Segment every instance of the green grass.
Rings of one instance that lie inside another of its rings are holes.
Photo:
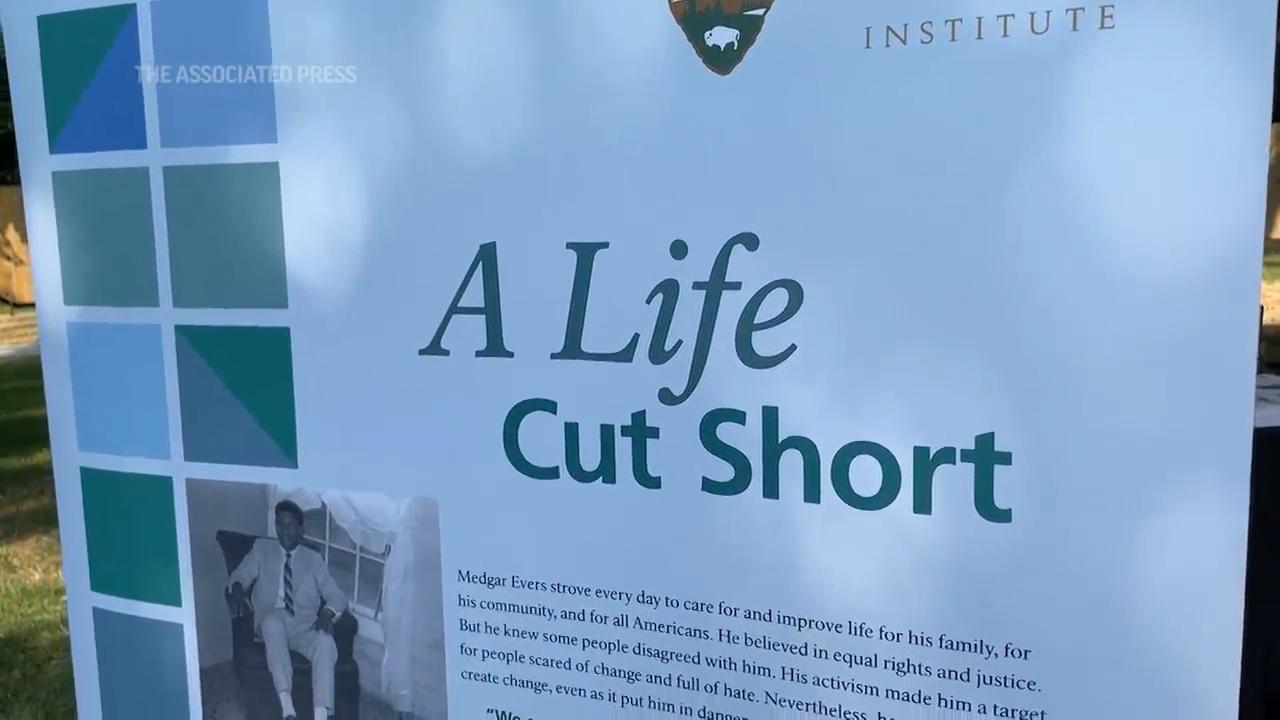
[[[1280,252],[1268,252],[1264,255],[1263,276],[1264,282],[1273,282],[1280,281]]]
[[[38,358],[0,359],[0,716],[7,718],[69,718],[74,716],[74,698],[61,561],[40,366]]]

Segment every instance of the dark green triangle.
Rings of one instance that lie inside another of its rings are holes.
[[[286,456],[297,463],[297,437],[290,335],[288,328],[250,327],[178,326],[177,331],[204,360],[212,370]]]
[[[122,30],[136,15],[136,5],[121,5],[46,15],[38,17],[38,28],[47,125],[50,146],[54,144],[71,116],[81,97],[98,73],[101,63],[116,43]]]

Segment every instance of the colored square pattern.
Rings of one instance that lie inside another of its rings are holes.
[[[164,363],[160,327],[156,325],[71,322],[67,330],[73,402],[78,445],[81,451],[112,455],[162,459],[170,458],[169,435]]]
[[[219,0],[215,2],[193,2],[189,0],[160,0],[152,5],[153,38],[157,65],[172,76],[157,85],[161,145],[165,147],[202,147],[276,143],[277,137],[275,94],[271,75],[253,70],[273,64],[267,0]],[[230,73],[229,77],[195,75],[184,79],[177,74],[204,71]]]
[[[182,603],[179,573],[173,482],[169,477],[114,472],[90,468],[81,468],[81,482],[91,589],[95,592],[145,602],[180,607]]]
[[[184,451],[188,462],[291,468],[297,468],[297,441],[290,334],[288,328],[178,326],[175,332]]]
[[[48,139],[51,154],[60,154],[142,149],[146,147],[146,125],[139,67],[141,63],[137,7],[129,4],[44,15],[37,19]]]
[[[287,308],[288,302],[280,174],[276,163],[243,164],[182,166],[164,168],[164,182],[174,305],[180,308]]]
[[[42,15],[37,24],[49,152],[55,155],[147,149],[148,121],[166,149],[276,143],[277,111],[272,77],[260,69],[272,66],[268,0],[155,0],[149,7],[156,99],[148,118],[143,99],[139,10],[134,3]],[[273,163],[164,167],[163,186],[168,238],[156,234],[149,168],[71,170],[52,173],[63,299],[69,307],[160,308],[158,242],[167,243],[173,307],[181,309],[287,309],[288,299],[279,167]],[[177,401],[187,462],[297,468],[298,446],[289,328],[178,326],[174,330],[179,394]],[[164,335],[159,324],[68,322],[67,340],[77,445],[81,452],[162,460],[171,457]],[[85,467],[79,472],[90,589],[101,596],[179,608],[183,602],[172,478]],[[191,716],[184,625],[94,608],[93,619],[101,716],[107,720]]]
[[[64,300],[72,306],[157,307],[159,299],[149,171],[145,168],[53,172],[53,192]]]
[[[123,614],[94,607],[93,616],[102,720],[138,720],[144,718],[189,718],[190,714],[183,625]]]

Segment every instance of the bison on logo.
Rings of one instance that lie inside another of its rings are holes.
[[[719,75],[728,75],[738,66],[757,39],[764,25],[765,17],[773,5],[775,0],[668,0],[671,12],[704,64]]]

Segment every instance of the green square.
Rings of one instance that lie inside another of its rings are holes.
[[[81,482],[91,589],[98,593],[150,603],[181,607],[173,480],[167,477],[118,472],[81,467]]]
[[[174,304],[177,308],[284,309],[288,304],[279,165],[274,163],[172,166],[163,169]]]
[[[284,327],[234,327],[178,325],[175,329],[180,411],[185,458],[189,462],[285,468],[298,468],[298,447],[290,331]]]
[[[149,171],[145,168],[53,172],[52,179],[64,302],[72,306],[133,307],[157,307],[159,297]]]
[[[141,61],[138,7],[133,3],[42,15],[37,19],[45,115],[50,153],[55,154],[90,153],[144,149],[147,144],[143,87],[138,71]]]

